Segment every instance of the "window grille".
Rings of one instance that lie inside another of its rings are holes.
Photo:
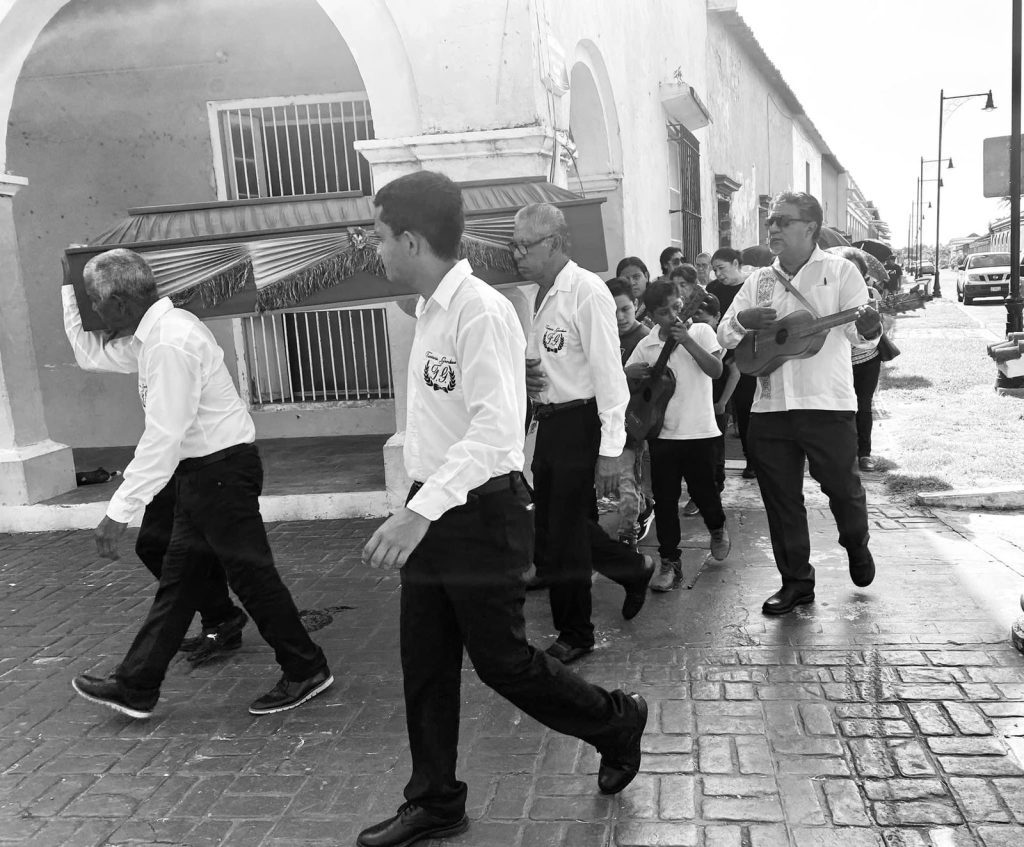
[[[228,199],[247,199],[355,191],[365,195],[372,193],[369,163],[354,149],[354,141],[373,139],[373,123],[368,100],[364,92],[210,103],[211,118],[219,144],[224,189]]]
[[[313,311],[266,313],[243,318],[250,403],[255,406],[278,404],[315,403],[394,399],[386,315],[384,308],[344,308]]]
[[[670,154],[669,206],[671,222],[671,243],[680,247],[689,262],[702,251],[699,142],[683,125],[668,125],[668,138]]]

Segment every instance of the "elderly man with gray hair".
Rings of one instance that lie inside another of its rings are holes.
[[[110,332],[130,334],[131,342],[118,348],[121,372],[138,372],[139,390],[145,412],[145,428],[134,454],[95,534],[99,555],[117,560],[118,544],[128,525],[175,476],[177,489],[173,526],[155,598],[145,621],[120,665],[107,678],[81,674],[72,681],[80,696],[133,718],[149,718],[157,701],[165,673],[187,630],[208,577],[202,565],[210,556],[194,556],[196,550],[214,554],[225,570],[228,582],[274,651],[283,674],[277,685],[249,706],[250,714],[268,714],[297,707],[334,683],[322,650],[308,636],[291,596],[276,570],[259,510],[263,474],[252,421],[224,364],[224,355],[209,329],[197,318],[158,295],[154,275],[142,255],[119,248],[94,257],[84,268],[85,286],[94,309]],[[69,338],[79,338],[81,323],[71,286],[64,286],[65,323]]]
[[[527,345],[527,388],[538,429],[532,468],[535,494],[536,550],[537,574],[549,583],[553,622],[559,636],[546,652],[567,664],[593,651],[591,577],[593,568],[622,586],[626,592],[621,614],[628,621],[641,611],[654,569],[653,559],[611,539],[597,523],[596,495],[614,494],[618,484],[620,458],[625,442],[624,416],[629,394],[621,362],[614,301],[603,280],[572,262],[569,230],[561,210],[549,204],[529,204],[515,216],[512,251],[522,277],[537,284],[532,304],[533,318]]]

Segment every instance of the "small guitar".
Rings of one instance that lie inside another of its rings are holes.
[[[735,361],[741,373],[756,376],[765,376],[773,372],[788,360],[808,358],[819,352],[826,340],[828,332],[833,328],[855,321],[860,307],[849,309],[817,319],[805,310],[798,310],[774,322],[770,326],[747,333],[735,350]],[[880,303],[878,310],[884,314],[894,314],[922,308],[927,301],[932,299],[930,295],[910,293],[905,295],[887,298]]]
[[[675,376],[667,366],[668,360],[678,343],[671,336],[665,343],[655,363],[649,372],[632,391],[625,415],[625,428],[627,436],[627,444],[641,444],[645,439],[657,437],[663,424],[665,411],[676,387]],[[691,318],[702,306],[706,292],[698,286],[693,286],[685,297],[676,323],[682,323]]]

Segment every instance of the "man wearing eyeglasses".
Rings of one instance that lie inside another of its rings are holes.
[[[882,334],[879,314],[866,305],[869,299],[867,285],[855,265],[843,258],[823,251],[816,245],[824,214],[816,198],[801,192],[786,192],[774,197],[768,218],[769,246],[776,258],[772,266],[758,269],[745,281],[719,325],[719,340],[728,350],[736,347],[748,331],[764,329],[777,319],[803,309],[821,317],[857,307],[857,320],[829,330],[822,348],[811,357],[790,359],[768,375],[759,377],[748,432],[748,443],[767,515],[775,560],[782,577],[782,588],[763,603],[762,612],[775,616],[814,601],[814,568],[809,564],[810,540],[803,498],[803,471],[806,459],[811,474],[826,494],[839,531],[839,542],[847,551],[851,580],[859,587],[867,587],[876,575],[870,549],[865,495],[857,469],[856,402],[850,362],[852,344],[868,345]]]
[[[621,585],[627,593],[620,613],[629,621],[642,609],[655,560],[611,539],[597,523],[596,497],[617,493],[620,459],[625,443],[624,414],[630,396],[620,358],[615,302],[603,281],[571,260],[569,232],[562,211],[548,204],[533,204],[520,209],[515,218],[512,251],[522,278],[537,283],[527,349],[527,387],[538,426],[532,469],[535,494],[536,554],[537,574],[549,583],[552,618],[559,635],[547,652],[567,665],[594,650],[590,577],[594,569]]]

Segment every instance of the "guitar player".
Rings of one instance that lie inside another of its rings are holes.
[[[655,437],[649,439],[655,507],[655,521],[661,562],[658,574],[651,580],[651,590],[663,592],[670,591],[681,585],[679,502],[683,479],[711,535],[711,555],[720,562],[728,556],[730,545],[725,516],[715,478],[715,443],[720,433],[715,419],[712,395],[712,381],[721,375],[723,366],[718,354],[721,348],[711,327],[701,323],[690,325],[680,319],[681,291],[678,283],[671,280],[652,282],[643,293],[644,304],[658,328],[639,342],[627,362],[626,373],[630,379],[641,380],[666,362],[675,379],[675,387],[665,406],[662,424]],[[662,358],[667,347],[668,360]]]
[[[718,339],[727,350],[736,348],[749,331],[768,329],[777,319],[804,309],[819,318],[857,307],[857,320],[828,330],[822,348],[810,357],[789,359],[771,373],[759,377],[748,432],[748,442],[767,515],[775,560],[782,578],[782,588],[763,602],[762,612],[777,616],[814,601],[815,573],[810,563],[810,540],[803,500],[803,471],[806,458],[811,474],[827,497],[839,531],[839,541],[847,552],[851,579],[859,588],[871,584],[876,568],[870,551],[866,501],[857,466],[856,401],[850,364],[852,345],[868,345],[882,334],[879,314],[867,305],[869,297],[866,284],[858,269],[845,258],[820,250],[817,243],[824,215],[817,199],[804,192],[784,192],[773,199],[768,216],[769,246],[776,259],[770,267],[759,268],[746,280],[719,325]]]

